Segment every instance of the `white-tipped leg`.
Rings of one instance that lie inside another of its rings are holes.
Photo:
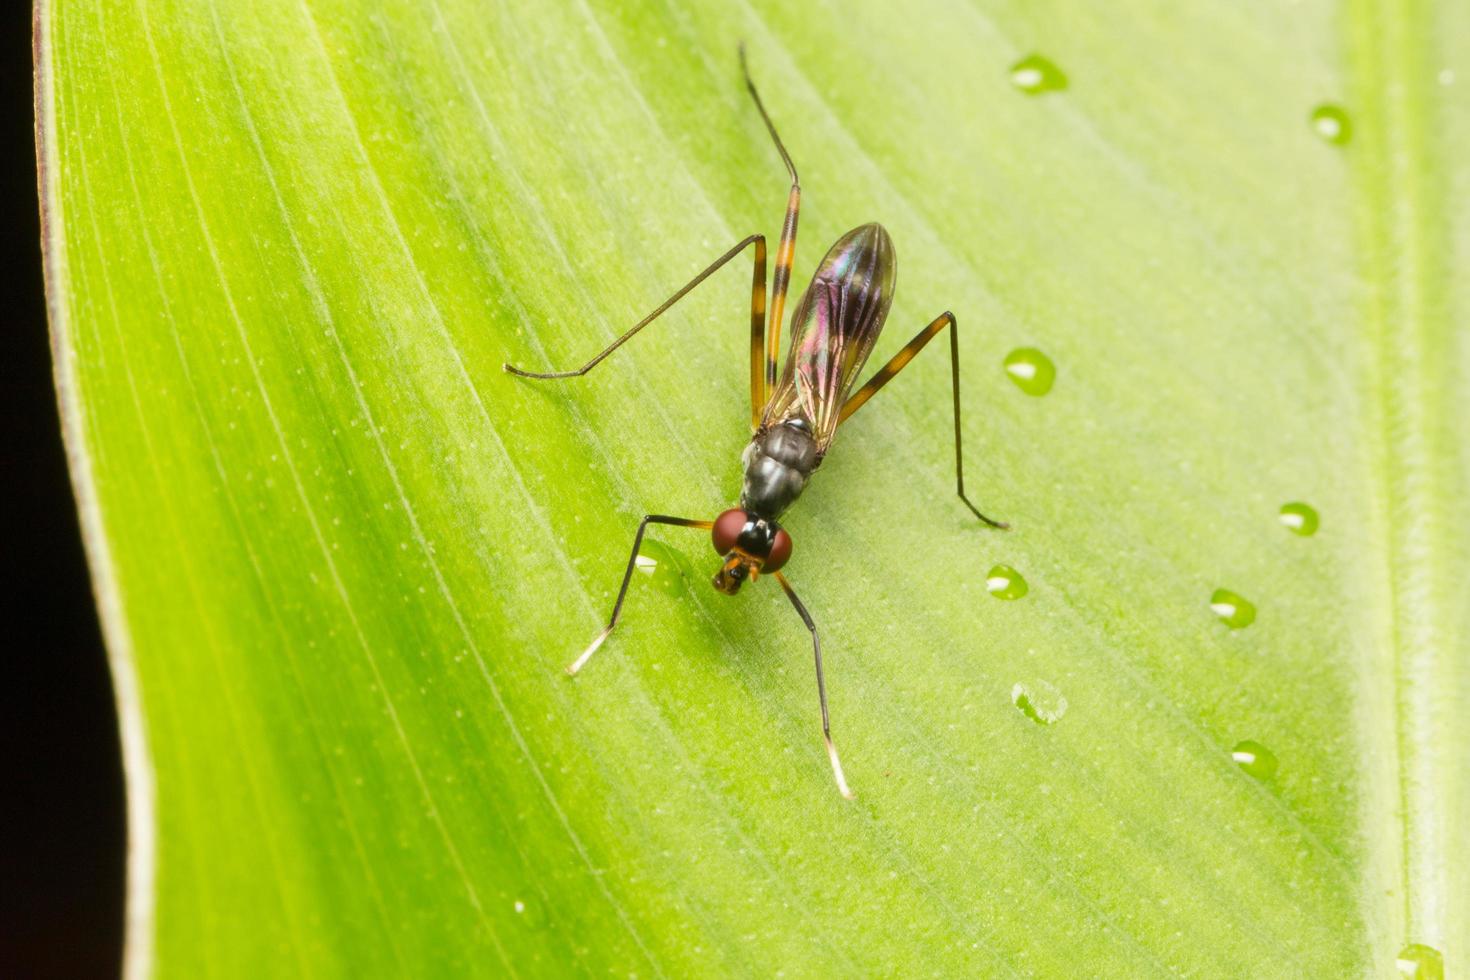
[[[820,638],[814,621],[782,573],[777,570],[774,575],[810,633],[813,644],[814,663],[817,683],[824,740],[837,786],[844,798],[855,799],[855,795],[847,784],[836,748],[830,737],[830,723],[822,663]]]
[[[578,658],[566,667],[568,675],[575,675],[587,662],[606,640],[618,622],[647,525],[651,523],[708,530],[712,528],[714,522],[659,515],[647,515],[641,521],[636,532],[623,577],[609,622]]]
[[[855,794],[847,784],[837,751],[829,735],[824,732],[824,739],[838,789],[844,798],[851,800],[856,798]]]
[[[575,675],[587,662],[600,647],[610,634],[613,626],[610,624],[602,629],[588,647],[578,658],[566,667],[566,672],[570,675]]]

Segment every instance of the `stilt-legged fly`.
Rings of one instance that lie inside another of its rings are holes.
[[[794,309],[789,353],[778,378],[777,371],[783,312],[791,274],[800,201],[798,174],[749,74],[742,45],[739,56],[745,83],[792,181],[776,256],[769,311],[766,306],[766,240],[762,234],[749,235],[712,263],[645,318],[575,371],[536,373],[505,364],[506,372],[533,379],[560,379],[584,375],[725,264],[753,245],[754,259],[750,321],[750,376],[752,437],[743,454],[744,478],[739,504],[711,521],[649,514],[640,522],[609,622],[567,670],[575,675],[617,626],[643,537],[649,523],[708,530],[722,562],[712,581],[717,590],[733,596],[744,582],[768,573],[776,579],[812,636],[824,740],[838,788],[845,797],[852,798],[831,738],[819,635],[814,621],[781,570],[791,556],[793,542],[777,520],[800,495],[826,454],[839,427],[870,399],[943,329],[949,326],[957,493],[978,519],[995,528],[1008,526],[983,515],[966,497],[963,484],[958,343],[955,317],[946,311],[931,322],[856,391],[851,390],[883,326],[894,295],[897,260],[890,236],[879,223],[865,224],[845,234],[830,248]]]

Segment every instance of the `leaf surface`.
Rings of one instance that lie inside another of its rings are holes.
[[[1470,520],[1469,347],[1470,9],[1451,3],[1148,3],[671,4],[285,3],[48,0],[38,8],[38,122],[57,388],[125,725],[131,822],[129,969],[172,976],[433,974],[1383,976],[1408,942],[1464,965],[1470,933],[1470,725]],[[705,586],[715,558],[700,533],[658,527],[662,567],[635,576],[624,623],[575,681],[560,670],[603,625],[640,515],[714,516],[737,495],[745,424],[747,269],[735,262],[585,379],[537,384],[503,374],[504,360],[542,371],[579,365],[740,237],[779,232],[783,171],[740,82],[734,46],[742,39],[805,187],[795,287],[839,233],[880,220],[897,243],[900,288],[875,364],[946,308],[959,318],[970,495],[1015,530],[981,529],[952,494],[948,364],[937,344],[850,422],[787,524],[797,545],[788,573],[822,630],[834,727],[858,801],[836,795],[821,747],[807,635],[777,588],[758,583],[730,601]],[[1001,367],[1021,347],[1044,350],[1058,369],[1049,395],[1027,396]],[[1036,52],[1064,73],[1066,88],[1030,95],[1009,68]],[[1222,587],[1255,605],[1254,623],[1231,630],[1210,607]],[[1322,103],[1346,107],[1345,143],[1322,139],[1309,116]],[[1261,779],[1231,757],[1244,739],[1267,747],[1279,768]],[[1308,501],[1322,522],[1310,537],[1281,526],[1279,507]],[[986,592],[995,564],[1024,576],[1027,595],[1008,602]]]

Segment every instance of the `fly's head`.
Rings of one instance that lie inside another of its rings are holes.
[[[722,565],[713,578],[714,587],[725,594],[734,595],[746,580],[755,580],[760,574],[778,571],[789,559],[793,547],[788,533],[774,522],[741,508],[732,508],[722,513],[715,521],[712,530],[712,540],[715,550],[723,557]]]

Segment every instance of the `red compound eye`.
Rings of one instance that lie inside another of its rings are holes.
[[[727,555],[734,547],[749,518],[744,509],[734,508],[722,512],[714,523],[712,530],[712,539],[715,550],[722,556]]]
[[[777,571],[783,567],[789,559],[792,551],[792,540],[784,530],[777,530],[769,556],[762,565],[762,571],[768,573]]]

